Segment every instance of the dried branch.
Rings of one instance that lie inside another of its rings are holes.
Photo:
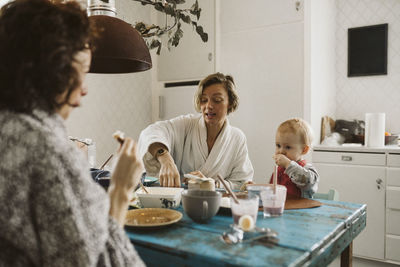
[[[145,38],[149,49],[157,49],[157,54],[160,55],[162,44],[161,36],[167,33],[169,34],[167,46],[169,50],[173,46],[178,46],[181,38],[183,37],[183,32],[181,28],[182,23],[192,25],[197,34],[200,36],[203,42],[208,42],[208,35],[198,23],[201,13],[201,9],[198,4],[198,0],[195,1],[191,8],[187,9],[179,9],[177,6],[185,3],[185,0],[131,0],[134,1],[139,2],[143,5],[151,5],[158,11],[165,14],[166,18],[168,15],[174,19],[172,25],[166,25],[163,27],[153,24],[147,24],[143,22],[137,22],[133,27],[140,32],[143,38]],[[104,2],[108,2],[108,0],[100,0]],[[171,32],[174,28],[176,32]]]

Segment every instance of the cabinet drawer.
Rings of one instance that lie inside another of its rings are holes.
[[[400,188],[400,168],[394,168],[388,167],[387,170],[387,186],[399,186]]]
[[[386,237],[386,253],[385,258],[391,260],[400,261],[400,236],[388,235]]]
[[[400,236],[400,210],[387,209],[386,212],[386,232],[387,234],[398,235]]]
[[[400,154],[388,154],[387,161],[387,165],[390,166],[396,167],[400,167]]]
[[[314,151],[312,158],[313,162],[330,163],[346,164],[353,165],[359,165],[380,166],[386,166],[386,155],[383,153],[358,153],[342,152],[320,151]]]
[[[400,187],[387,187],[386,190],[386,206],[387,208],[396,209],[400,210]]]

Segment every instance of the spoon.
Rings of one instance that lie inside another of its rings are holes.
[[[221,237],[222,241],[226,243],[227,244],[235,244],[241,242],[243,238],[244,232],[239,228],[238,228],[233,225],[231,225],[231,231],[229,232],[224,232]]]
[[[218,174],[217,177],[221,182],[227,191],[232,197],[235,203],[238,204],[239,204],[238,198],[236,196],[229,186],[225,183],[224,179]]]
[[[278,234],[277,232],[269,228],[263,228],[255,227],[256,233],[254,232],[245,232],[241,229],[233,225],[232,227],[231,225],[231,231],[228,232],[224,232],[221,237],[222,241],[226,243],[227,244],[236,244],[241,242],[244,243],[250,242],[262,239],[267,239],[266,241],[271,243],[272,244],[276,243]]]
[[[222,241],[226,243],[226,244],[230,244],[245,243],[255,241],[261,239],[268,238],[266,239],[272,238],[272,239],[276,238],[276,234],[263,233],[263,234],[252,236],[254,237],[244,238],[241,235],[241,233],[235,232],[234,233],[224,232],[221,237]]]
[[[238,237],[235,235],[233,235],[229,233],[224,232],[221,237],[222,241],[229,245],[238,243],[239,241]]]
[[[269,228],[265,228],[263,227],[261,228],[256,226],[255,229],[258,232],[263,233],[267,233],[268,235],[268,237],[277,237],[278,235],[279,234],[275,231]]]

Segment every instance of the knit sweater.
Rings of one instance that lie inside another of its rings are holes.
[[[102,188],[94,182],[90,176],[88,163],[83,154],[68,139],[63,119],[57,114],[50,114],[35,109],[31,114],[20,114],[0,110],[0,266],[139,266],[144,265],[123,230],[109,214],[109,198]]]

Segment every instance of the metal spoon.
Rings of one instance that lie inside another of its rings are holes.
[[[258,232],[267,233],[268,235],[268,237],[277,237],[278,235],[279,234],[275,231],[267,227],[267,228],[262,227],[262,228],[256,226],[255,229]]]
[[[253,232],[251,233],[246,233],[242,230],[241,229],[234,226],[231,226],[231,231],[229,232],[224,232],[221,237],[222,241],[229,245],[234,244],[240,243],[241,242],[245,243],[250,242],[261,239],[267,239],[272,241],[277,240],[278,233],[275,231],[269,228],[262,228],[256,227],[255,229],[259,234],[258,235]]]

